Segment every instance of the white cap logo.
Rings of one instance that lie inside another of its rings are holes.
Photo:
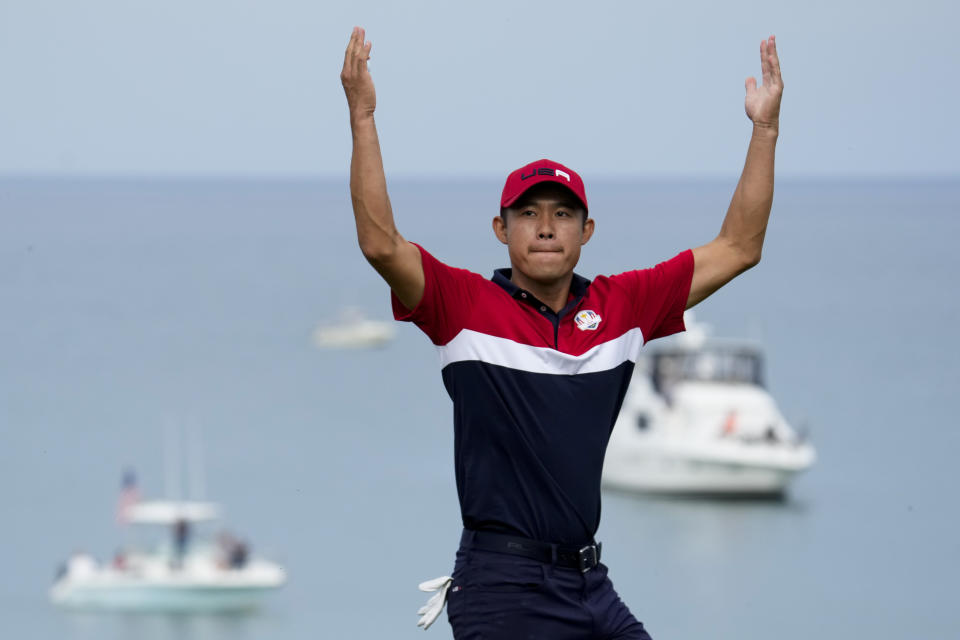
[[[569,174],[561,170],[557,169],[555,172],[556,176],[561,176],[565,178],[569,183],[571,179],[569,175]]]
[[[575,317],[575,321],[577,328],[583,331],[592,331],[597,329],[602,319],[600,315],[594,311],[590,310],[582,310]]]

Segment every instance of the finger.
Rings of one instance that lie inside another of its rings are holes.
[[[361,59],[362,65],[362,70],[366,71],[368,66],[368,62],[370,58],[370,53],[372,49],[372,42],[367,42],[362,51]]]
[[[359,73],[363,71],[364,64],[363,55],[363,51],[365,47],[365,30],[362,28],[358,28],[358,36],[355,50],[354,51],[354,58],[353,62],[355,71]]]
[[[348,70],[350,66],[351,56],[351,52],[354,46],[357,35],[358,27],[354,27],[349,40],[348,41],[345,51],[344,64],[344,71]]]
[[[746,93],[749,95],[752,92],[756,91],[756,78],[751,76],[746,79],[745,84]]]
[[[775,36],[770,36],[770,45],[768,49],[769,55],[771,59],[771,71],[774,81],[778,84],[782,86],[782,79],[779,58],[776,46]]]
[[[367,69],[367,62],[370,58],[370,51],[371,43],[366,41],[367,33],[364,29],[360,29],[360,38],[359,45],[357,48],[357,70],[361,73],[366,73]]]
[[[360,28],[355,26],[352,31],[350,39],[349,39],[346,52],[348,55],[352,53],[356,50],[359,36],[360,32]]]
[[[761,60],[762,82],[764,86],[770,84],[771,80],[770,64],[768,54],[768,44],[767,40],[761,41]]]
[[[360,27],[354,27],[348,47],[344,65],[344,72],[350,77],[355,78],[358,74],[359,68],[358,59],[360,50],[362,46],[364,30]]]

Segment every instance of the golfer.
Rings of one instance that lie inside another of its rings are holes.
[[[744,168],[717,238],[653,267],[590,280],[573,272],[595,229],[582,179],[572,168],[543,158],[508,174],[492,229],[507,249],[511,268],[496,270],[491,279],[441,263],[424,248],[405,240],[396,227],[388,196],[374,116],[376,101],[373,81],[367,67],[371,49],[362,29],[355,28],[348,44],[341,79],[347,98],[353,142],[350,185],[360,250],[391,288],[395,318],[416,323],[439,350],[443,382],[454,403],[455,475],[464,529],[452,575],[427,586],[440,591],[423,610],[422,626],[428,626],[446,604],[455,639],[648,639],[649,635],[616,594],[594,537],[601,517],[600,480],[606,447],[641,348],[648,341],[684,330],[683,313],[759,262],[773,195],[775,154],[782,84],[774,37],[761,43],[762,86],[747,78],[745,108],[754,125]]]

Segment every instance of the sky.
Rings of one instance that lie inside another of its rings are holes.
[[[479,3],[389,1],[225,0],[146,2],[142,0],[0,0],[0,175],[334,177],[347,175],[350,152],[349,122],[339,74],[352,25],[364,26],[373,45],[371,67],[378,94],[377,118],[387,175],[459,179],[503,174],[536,158],[549,157],[578,169],[585,177],[724,177],[739,174],[751,128],[743,110],[744,78],[759,74],[759,42],[769,34],[777,35],[785,85],[777,175],[804,177],[960,176],[960,129],[957,125],[960,51],[955,35],[960,9],[948,2],[866,3],[849,0],[776,3],[746,1],[644,2],[486,1]]]

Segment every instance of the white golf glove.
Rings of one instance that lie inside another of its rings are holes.
[[[452,582],[452,578],[448,576],[442,576],[419,584],[419,590],[426,592],[438,592],[431,596],[425,605],[419,609],[417,613],[421,616],[417,624],[417,626],[427,630],[437,618],[442,611],[444,607],[448,590]]]

